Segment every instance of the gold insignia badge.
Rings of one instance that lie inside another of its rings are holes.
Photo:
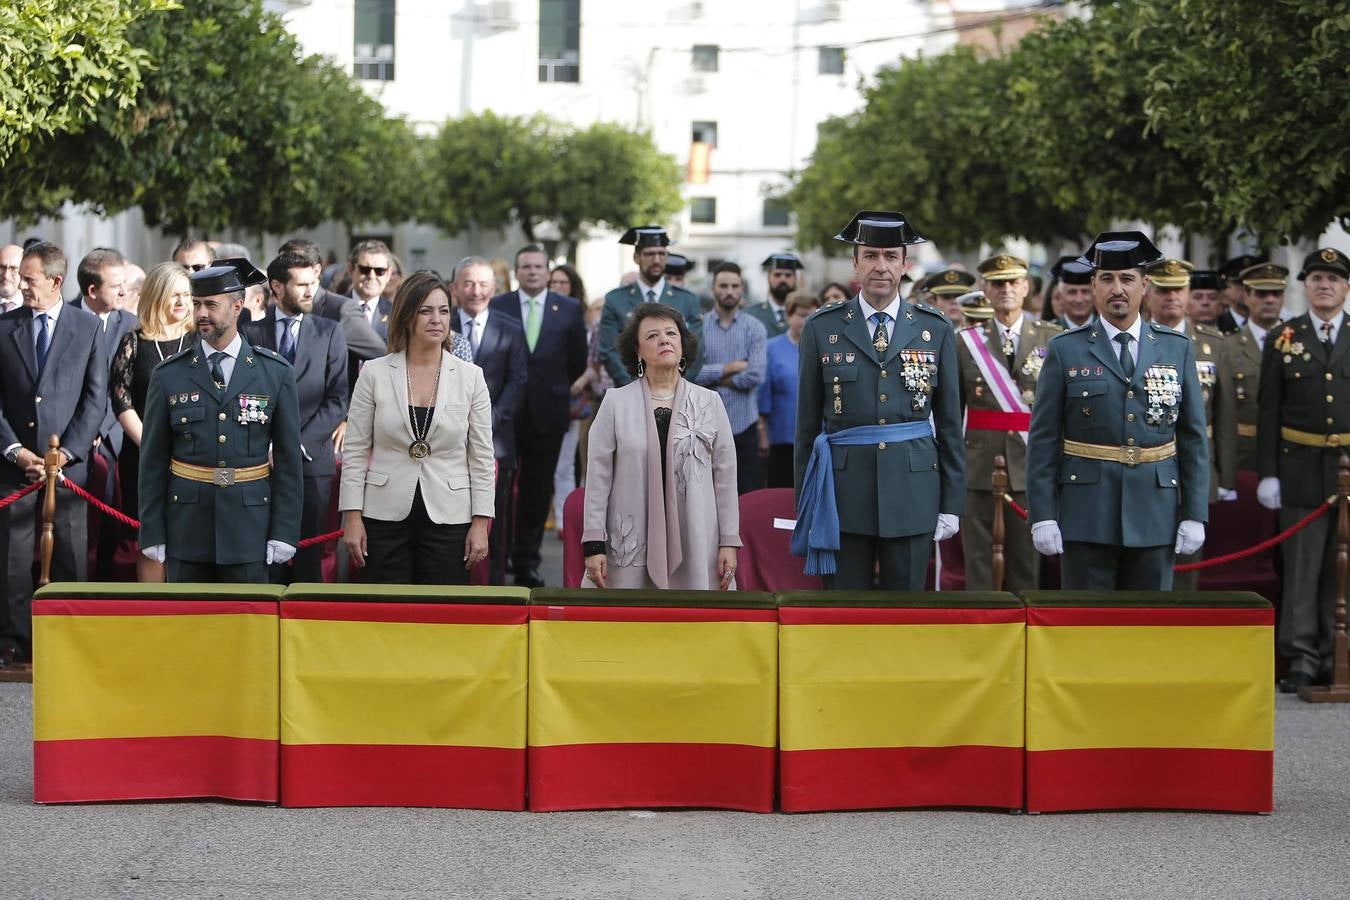
[[[959,280],[959,274],[954,270],[949,270],[944,277],[944,281],[949,284],[956,284]]]
[[[995,265],[995,269],[1006,269],[1011,267],[1011,261],[1009,257],[1005,255],[1001,255],[996,258]]]
[[[931,341],[931,334],[928,330],[924,330],[921,334],[922,339],[925,341]]]
[[[1207,355],[1211,354],[1212,350],[1210,345],[1207,343],[1201,345],[1202,352]]]
[[[1329,248],[1321,251],[1320,255],[1323,261],[1328,262],[1335,262],[1337,258],[1337,255],[1335,250]]]

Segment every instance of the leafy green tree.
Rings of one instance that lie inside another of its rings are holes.
[[[0,166],[17,150],[25,153],[35,141],[77,130],[106,102],[126,110],[136,101],[149,55],[129,41],[128,28],[139,20],[176,7],[174,0],[8,0],[0,6],[0,133]]]

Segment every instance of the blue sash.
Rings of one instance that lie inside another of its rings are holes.
[[[797,519],[789,546],[793,555],[806,557],[805,575],[835,575],[840,529],[835,493],[831,446],[875,445],[884,442],[901,442],[932,436],[933,432],[928,419],[882,425],[856,426],[828,434],[823,431],[816,438],[805,472],[797,506]],[[896,502],[903,502],[903,498],[896,498]]]

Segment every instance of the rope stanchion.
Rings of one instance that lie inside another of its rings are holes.
[[[38,481],[32,483],[5,497],[0,499],[0,510],[9,506],[23,497],[40,489],[44,486],[45,481]]]
[[[300,541],[297,549],[303,549],[330,541],[340,539],[344,533],[342,528],[334,531],[304,539]]]
[[[1253,546],[1216,557],[1173,567],[1175,572],[1186,572],[1210,568],[1243,559],[1263,552],[1276,546],[1303,529],[1328,512],[1336,498],[1333,497],[1323,503],[1306,516],[1283,531]],[[1004,494],[1004,500],[1010,509],[1023,520],[1028,519],[1028,512],[1017,504],[1009,494]]]

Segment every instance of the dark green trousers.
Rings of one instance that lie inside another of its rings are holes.
[[[1087,590],[1102,591],[1125,590],[1171,590],[1175,555],[1175,544],[1141,548],[1123,547],[1087,542],[1065,541],[1061,567],[1061,587],[1065,590]]]
[[[1289,663],[1291,673],[1302,673],[1314,678],[1322,677],[1332,666],[1336,580],[1335,560],[1337,543],[1335,509],[1321,517],[1282,543],[1284,564],[1282,602],[1277,632],[1277,643],[1281,654]],[[1313,508],[1285,506],[1279,512],[1279,528],[1285,529],[1312,512]]]
[[[267,567],[263,561],[242,564],[222,565],[211,563],[192,562],[169,557],[166,561],[166,583],[226,583],[265,584],[269,583]]]
[[[827,590],[866,590],[923,591],[929,557],[935,548],[932,533],[898,538],[881,538],[877,536],[852,533],[840,533],[840,549],[836,557],[836,575],[822,577]]]

